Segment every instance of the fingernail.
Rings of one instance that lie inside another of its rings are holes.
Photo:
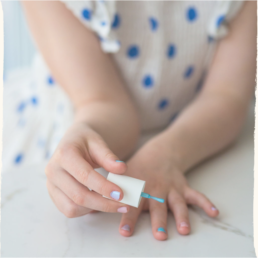
[[[130,227],[127,223],[126,225],[124,225],[121,229],[125,230],[130,232]]]
[[[124,163],[124,161],[118,160],[116,160],[116,162],[120,162]]]
[[[217,209],[217,208],[213,206],[213,207],[210,208],[214,211],[218,210]]]
[[[189,227],[189,225],[185,222],[181,222],[180,225],[180,227]]]
[[[163,227],[159,227],[157,231],[160,232],[160,231],[166,233],[166,231]]]
[[[123,213],[127,213],[128,209],[127,211],[127,207],[121,207],[117,209],[118,212]]]
[[[110,194],[111,197],[116,200],[119,200],[120,196],[120,192],[116,191],[112,191]]]

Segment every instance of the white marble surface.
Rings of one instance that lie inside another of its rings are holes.
[[[129,238],[122,237],[118,232],[118,228],[121,214],[96,213],[73,219],[68,219],[56,209],[49,196],[45,184],[46,180],[44,172],[44,164],[39,164],[32,167],[17,169],[2,175],[1,252],[3,257],[17,256],[22,257],[63,257],[68,256],[72,257],[103,256],[153,256],[230,257],[256,257],[253,244],[253,180],[254,148],[253,139],[254,123],[253,112],[250,113],[242,133],[236,144],[196,168],[187,175],[191,186],[207,195],[216,205],[220,210],[220,215],[218,219],[210,219],[200,210],[194,207],[190,209],[190,219],[192,230],[191,234],[187,236],[182,236],[177,233],[173,216],[169,213],[168,224],[169,237],[167,241],[161,242],[155,240],[151,232],[149,213],[143,213],[140,217],[136,227],[135,234]]]

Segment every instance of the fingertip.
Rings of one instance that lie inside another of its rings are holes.
[[[129,206],[121,206],[123,207],[119,207],[117,210],[117,212],[125,214],[129,212],[130,210]]]
[[[177,229],[179,234],[184,235],[188,235],[190,232],[190,227],[178,227]]]
[[[129,237],[133,234],[132,227],[128,224],[123,224],[125,225],[121,225],[119,229],[120,234],[125,237]]]
[[[219,210],[214,206],[213,206],[209,208],[209,213],[207,214],[211,217],[217,217],[219,214]]]
[[[107,160],[104,164],[104,168],[108,171],[115,174],[122,174],[126,172],[127,166],[125,162],[120,160]]]
[[[123,198],[123,193],[122,189],[118,186],[114,184],[110,187],[114,189],[116,189],[110,192],[110,196],[113,200],[117,201],[121,201]]]
[[[157,230],[153,232],[153,234],[155,238],[156,239],[160,241],[162,241],[166,240],[168,236],[167,234],[167,230],[166,230],[163,228],[158,228]]]

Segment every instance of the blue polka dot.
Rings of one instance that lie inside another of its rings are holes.
[[[31,99],[31,103],[36,106],[37,104],[38,106],[38,98],[36,97],[32,97]]]
[[[151,88],[153,86],[154,82],[153,78],[151,77],[153,76],[147,75],[143,78],[143,86],[146,88]]]
[[[156,19],[152,17],[150,19],[149,17],[150,26],[152,31],[156,31],[158,27],[158,23],[157,19]]]
[[[161,111],[162,110],[166,108],[168,106],[169,102],[167,99],[163,99],[159,102],[158,107]]]
[[[190,7],[189,9],[188,7],[187,14],[187,18],[189,22],[192,22],[196,20],[198,15],[196,9],[194,7]]]
[[[127,53],[128,57],[131,58],[135,58],[139,56],[139,50],[138,46],[134,45],[133,45],[129,47]]]
[[[223,23],[225,19],[225,15],[220,15],[222,16],[219,16],[217,20],[216,25],[218,27]]]
[[[174,44],[171,44],[168,46],[167,53],[168,58],[173,58],[175,56],[176,52],[176,48]]]
[[[23,159],[23,154],[21,153],[17,155],[14,160],[14,163],[17,164],[21,163]]]
[[[120,25],[120,16],[117,14],[115,14],[114,19],[112,24],[112,28],[115,29],[117,29]]]
[[[101,24],[101,26],[106,26],[107,24],[107,22],[106,21],[102,21]]]
[[[87,20],[91,20],[91,10],[90,10],[86,8],[82,10],[82,14],[83,18]]]
[[[193,66],[189,66],[186,70],[184,74],[184,78],[190,78],[192,75],[194,71],[194,67]]]
[[[52,86],[53,84],[54,86],[54,82],[55,83],[53,78],[51,77],[53,76],[49,76],[47,79],[48,84]]]
[[[25,108],[26,106],[26,102],[22,101],[24,102],[21,102],[18,106],[17,110],[18,112],[22,112]]]

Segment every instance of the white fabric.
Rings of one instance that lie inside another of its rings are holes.
[[[125,87],[131,96],[139,112],[142,131],[147,131],[161,129],[169,125],[194,98],[201,88],[203,79],[218,41],[228,33],[227,25],[236,15],[241,8],[243,2],[229,1],[129,1],[63,1],[67,8],[86,26],[99,36],[102,50],[111,54],[125,83]],[[37,54],[31,69],[11,75],[4,84],[4,114],[3,149],[3,172],[15,166],[27,165],[47,159],[52,155],[59,141],[73,120],[73,106],[69,99],[60,86],[56,84],[42,57]]]

